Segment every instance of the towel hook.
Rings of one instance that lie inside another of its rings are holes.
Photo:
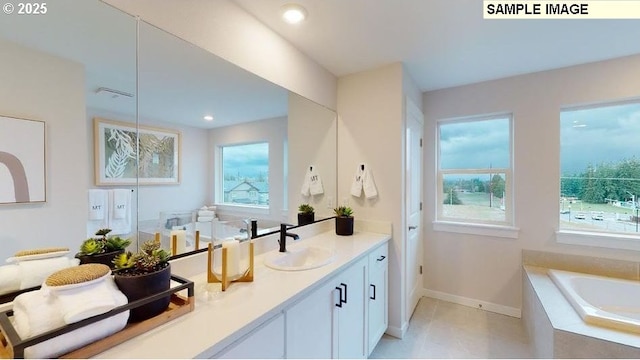
[[[360,166],[362,171],[363,170],[365,169],[365,164],[361,164]]]

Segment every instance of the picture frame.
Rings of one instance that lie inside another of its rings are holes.
[[[0,115],[0,165],[0,204],[46,203],[46,127],[44,121],[19,118]]]
[[[172,185],[180,183],[181,169],[181,133],[177,130],[155,127],[144,126],[100,118],[94,118],[94,156],[95,182],[96,186],[115,185]],[[138,141],[139,157],[136,153],[136,141]]]

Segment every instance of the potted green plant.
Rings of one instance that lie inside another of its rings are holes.
[[[125,239],[118,236],[107,236],[111,230],[106,228],[97,231],[94,237],[86,239],[80,246],[80,251],[74,256],[80,260],[80,264],[94,263],[98,263],[113,267],[113,259],[118,255],[124,253],[125,249],[132,243],[129,239]]]
[[[171,267],[169,261],[170,253],[160,248],[160,243],[153,240],[142,243],[140,251],[135,254],[129,252],[118,255],[114,260],[115,267],[114,280],[116,284],[130,302],[157,294],[170,288]],[[168,296],[130,310],[129,322],[136,322],[148,319],[161,313],[169,306],[170,296]]]
[[[314,209],[311,205],[307,204],[301,204],[298,208],[298,225],[300,226],[309,224],[314,222]]]
[[[335,230],[337,235],[352,235],[353,233],[354,221],[352,208],[344,206],[341,206],[334,209],[336,215],[335,222],[336,226]]]

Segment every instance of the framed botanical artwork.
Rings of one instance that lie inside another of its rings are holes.
[[[26,203],[46,202],[46,180],[45,123],[40,121],[0,116],[0,164],[0,204]]]
[[[120,122],[98,118],[94,118],[94,135],[95,179],[96,185],[150,185],[179,184],[180,178],[181,135],[179,131],[161,128],[142,126],[136,128],[135,124]],[[136,139],[139,140],[139,157],[136,153]]]

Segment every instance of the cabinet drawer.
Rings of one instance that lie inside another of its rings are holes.
[[[388,247],[387,242],[371,252],[369,255],[369,268],[371,269],[382,268],[386,268],[388,264]]]

